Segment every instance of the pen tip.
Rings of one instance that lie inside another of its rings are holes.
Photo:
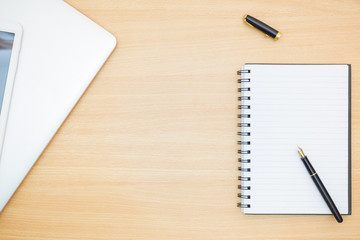
[[[298,149],[298,152],[302,158],[306,156],[305,155],[302,149],[298,146],[297,145]]]

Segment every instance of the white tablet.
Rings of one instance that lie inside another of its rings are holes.
[[[22,33],[22,28],[20,24],[0,20],[0,155],[2,149],[6,126],[7,118],[9,110],[13,86],[15,78],[17,67],[19,52],[20,52]]]

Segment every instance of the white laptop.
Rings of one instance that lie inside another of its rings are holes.
[[[0,14],[1,18],[20,23],[23,28],[23,38],[8,120],[2,154],[0,162],[0,211],[2,210],[58,129],[109,56],[115,47],[116,41],[112,35],[64,2],[59,0],[0,0]]]

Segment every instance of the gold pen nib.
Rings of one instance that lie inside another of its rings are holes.
[[[305,155],[302,149],[298,146],[298,152],[303,159],[305,156]]]

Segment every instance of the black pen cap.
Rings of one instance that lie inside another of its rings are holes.
[[[271,37],[275,40],[277,40],[281,37],[281,33],[268,25],[255,18],[251,16],[246,14],[245,16],[244,14],[243,20],[249,25],[261,31],[267,35]]]

